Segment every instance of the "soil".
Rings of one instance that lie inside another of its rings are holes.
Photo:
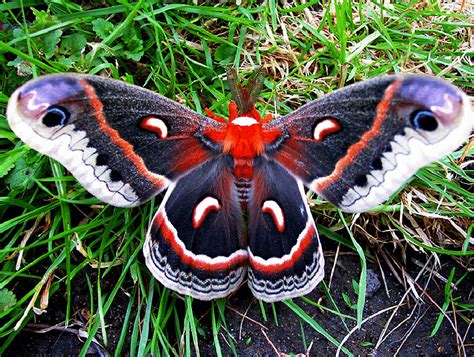
[[[363,319],[380,312],[351,335],[343,346],[356,355],[391,356],[397,353],[403,356],[433,356],[474,355],[474,330],[467,321],[473,321],[472,312],[460,319],[460,314],[454,315],[448,311],[448,315],[455,324],[460,335],[464,340],[465,352],[460,351],[454,329],[445,317],[436,335],[429,338],[440,312],[436,305],[443,306],[445,284],[438,275],[447,278],[452,268],[456,267],[455,281],[463,275],[464,270],[451,259],[445,258],[437,276],[427,271],[417,281],[416,293],[419,299],[410,294],[403,300],[407,287],[400,283],[386,265],[368,263],[368,275],[367,296]],[[223,355],[231,355],[233,347],[240,356],[262,356],[282,354],[301,354],[310,356],[335,355],[337,350],[335,346],[301,319],[283,303],[275,303],[277,322],[270,305],[265,304],[267,321],[263,318],[260,305],[253,297],[246,285],[229,298],[225,311],[226,329],[221,329],[219,337]],[[30,323],[13,341],[5,356],[34,356],[77,355],[82,347],[82,340],[77,334],[77,328],[73,325],[66,331],[52,330],[44,333],[30,332],[64,322],[66,301],[63,295],[58,292],[52,297],[48,312],[35,318],[34,324]],[[352,304],[357,300],[354,292],[353,280],[357,281],[360,273],[360,264],[358,256],[341,250],[335,266],[330,288],[331,295],[342,314],[356,316],[355,312],[343,299],[343,293],[347,294]],[[105,348],[93,343],[87,353],[94,356],[113,354],[120,335],[129,297],[121,290],[106,318],[109,343]],[[355,326],[354,320],[341,318],[299,299],[293,301],[337,340],[342,341]],[[202,356],[216,355],[211,325],[210,302],[195,302],[193,308],[196,316],[200,317],[200,333],[199,348]],[[84,276],[78,276],[73,289],[73,317],[79,321],[87,320],[83,310],[89,305],[89,292]],[[457,287],[453,295],[462,297],[462,302],[474,304],[473,274],[468,274]],[[425,261],[425,255],[413,255],[408,258],[406,273],[415,279],[422,268],[411,261]],[[320,301],[321,305],[334,308],[320,286],[307,296],[314,301]],[[334,247],[326,247],[326,283],[328,283],[335,260]],[[108,282],[112,287],[119,272],[107,275]],[[400,303],[399,309],[381,312]],[[386,337],[380,345],[375,348],[381,335]],[[126,341],[124,348],[130,347],[130,341]],[[95,273],[91,270],[87,272],[90,276]],[[429,296],[423,294],[423,290],[427,291]],[[178,350],[177,343],[173,347]]]

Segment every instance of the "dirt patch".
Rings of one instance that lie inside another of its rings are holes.
[[[86,277],[91,281],[97,281],[97,271],[91,268],[84,268],[72,282],[71,297],[71,318],[67,327],[65,325],[67,300],[64,292],[56,292],[51,298],[46,312],[40,315],[35,315],[26,326],[18,335],[6,351],[5,356],[37,356],[79,355],[87,336],[87,325],[89,321],[90,293]],[[104,346],[103,341],[99,339],[96,343],[92,343],[88,351],[90,355],[106,355],[115,350],[120,336],[129,298],[124,291],[118,291],[113,304],[107,314],[106,318],[108,345]],[[106,296],[114,287],[119,277],[119,272],[116,268],[101,281],[102,295]],[[94,305],[97,309],[97,304],[95,300]],[[28,288],[24,286],[22,290]]]
[[[369,264],[368,268],[383,284],[366,300],[364,319],[383,310],[402,303],[398,310],[389,310],[371,319],[352,334],[344,345],[350,351],[356,355],[386,356],[393,355],[398,351],[403,355],[456,355],[460,352],[454,329],[445,318],[437,333],[433,338],[429,337],[438,317],[439,311],[433,302],[442,307],[444,299],[444,284],[427,274],[416,282],[430,293],[429,299],[417,288],[421,300],[417,303],[411,295],[408,299],[403,299],[407,289],[394,278],[393,274],[385,271],[385,279],[389,293],[386,292],[379,269],[375,264]],[[230,299],[227,314],[228,329],[233,336],[239,355],[266,355],[273,352],[286,353],[302,353],[312,355],[334,355],[337,348],[299,318],[284,304],[276,304],[277,309],[278,323],[273,319],[271,310],[267,308],[268,321],[263,320],[260,308],[247,289],[242,289]],[[330,292],[342,314],[355,316],[355,312],[343,300],[342,293],[348,294],[351,302],[357,301],[352,286],[352,279],[358,279],[360,265],[358,257],[351,255],[339,256],[332,283]],[[302,309],[335,338],[340,342],[356,324],[353,320],[339,318],[333,314],[323,312],[318,308],[299,300],[294,300]],[[457,319],[457,329],[464,340],[467,355],[474,354],[474,330],[465,336],[469,324],[465,320]],[[474,282],[471,274],[457,287],[456,296],[470,296]],[[212,344],[212,332],[206,329],[206,339],[202,341],[202,355],[215,354]],[[333,308],[319,287],[308,296],[315,301],[321,298],[323,305]],[[450,260],[445,262],[438,274],[447,277],[454,264]],[[330,275],[334,258],[328,257],[327,261],[326,276]],[[386,339],[376,348],[377,343],[387,324]],[[407,272],[415,278],[420,269],[417,265]],[[447,314],[453,320],[453,314]],[[468,321],[474,316],[467,316]],[[209,324],[202,322],[203,327]],[[458,279],[462,274],[456,274]],[[225,353],[230,353],[230,347]]]
[[[429,337],[438,317],[439,311],[435,304],[443,306],[445,284],[439,277],[448,277],[451,269],[456,266],[455,282],[462,274],[462,270],[452,259],[444,259],[437,277],[426,268],[414,285],[418,299],[401,284],[386,266],[382,266],[384,278],[378,265],[369,263],[368,295],[364,312],[364,319],[385,309],[389,310],[369,319],[360,330],[354,330],[343,346],[356,355],[387,356],[399,352],[403,355],[456,355],[461,352],[454,328],[445,318],[434,338]],[[271,305],[264,304],[267,320],[263,318],[259,304],[246,286],[229,298],[225,311],[226,325],[218,334],[224,356],[232,354],[233,348],[240,355],[254,356],[273,355],[277,353],[302,353],[312,355],[335,355],[337,348],[295,314],[289,307],[282,303],[275,304],[277,320],[275,320]],[[47,313],[36,317],[15,339],[7,351],[6,356],[56,355],[77,355],[82,347],[83,337],[78,337],[77,330],[88,321],[82,313],[89,303],[89,290],[82,272],[74,282],[72,315],[79,325],[70,325],[67,331],[50,330],[41,334],[32,332],[62,323],[65,317],[66,298],[60,293],[56,293],[52,299]],[[360,269],[359,258],[351,252],[343,252],[338,256],[331,281],[330,294],[341,314],[355,316],[355,311],[347,302],[355,303],[357,299],[353,286],[353,280],[358,280]],[[337,340],[342,341],[355,326],[355,321],[325,311],[299,299],[294,299],[295,303]],[[124,292],[120,292],[106,318],[108,339],[108,345],[104,347],[92,344],[88,352],[92,355],[103,355],[114,351],[120,335],[129,297]],[[200,334],[199,347],[202,355],[215,355],[209,302],[194,302],[193,311],[200,321]],[[457,325],[457,330],[464,341],[466,355],[474,354],[474,335],[472,329],[465,334],[473,317],[469,312],[462,318],[449,312],[447,316]],[[472,290],[474,283],[471,273],[456,288],[454,295],[461,297],[463,302],[473,303]],[[334,309],[333,305],[320,287],[307,296],[314,301],[320,301],[321,305]],[[326,248],[326,283],[328,283],[336,257]],[[408,264],[407,274],[415,279],[422,269],[419,264]],[[106,276],[108,281],[102,281],[102,288],[113,285],[118,275],[113,273]],[[423,261],[424,256],[411,255],[407,261]],[[124,347],[125,351],[130,345],[130,333]],[[424,295],[423,290],[427,291],[430,296]],[[398,309],[389,309],[400,304]],[[343,294],[348,295],[345,302]]]

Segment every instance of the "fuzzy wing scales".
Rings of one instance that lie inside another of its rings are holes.
[[[209,300],[226,296],[240,286],[246,274],[248,257],[245,240],[243,215],[234,183],[228,156],[213,159],[188,173],[170,187],[149,229],[144,247],[144,253],[147,266],[157,279],[167,287],[202,300]]]
[[[310,103],[290,114],[267,125],[266,130],[278,128],[283,132],[279,139],[267,147],[267,155],[281,164],[303,181],[306,185],[345,211],[352,212],[365,211],[386,200],[392,194],[421,167],[443,157],[463,143],[472,131],[474,119],[469,99],[460,90],[446,82],[427,76],[408,75],[404,76],[391,76],[365,81],[339,90]]]
[[[305,196],[302,182],[293,176],[277,163],[262,158],[255,161],[255,171],[252,191],[249,198],[248,215],[249,286],[256,297],[268,302],[278,301],[307,294],[324,278],[324,259],[318,233]]]
[[[86,189],[101,200],[116,206],[135,206],[149,199],[167,187],[169,183],[210,158],[213,152],[202,140],[202,131],[209,128],[219,128],[221,124],[192,111],[167,98],[136,86],[102,77],[73,74],[43,76],[29,82],[15,91],[9,102],[7,113],[9,123],[13,131],[28,145],[62,163]]]

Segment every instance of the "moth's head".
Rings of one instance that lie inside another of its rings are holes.
[[[415,131],[429,143],[435,144],[444,141],[449,136],[467,137],[472,130],[474,121],[471,104],[469,98],[462,91],[448,83],[435,78],[424,76],[406,76],[401,82],[396,90],[394,101],[398,113],[407,121],[406,125]]]

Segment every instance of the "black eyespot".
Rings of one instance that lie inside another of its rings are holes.
[[[104,166],[107,165],[108,161],[108,156],[105,154],[99,154],[96,159],[96,165],[100,166]]]
[[[366,175],[360,175],[355,178],[355,183],[356,185],[361,187],[365,186],[368,182]]]
[[[48,107],[46,114],[43,116],[42,121],[44,125],[48,127],[63,126],[68,123],[69,117],[70,119],[70,114],[64,107],[58,106],[53,106],[49,108]]]
[[[374,159],[371,164],[371,169],[374,170],[381,170],[383,169],[383,165],[381,160],[382,159],[378,157]]]
[[[122,179],[122,175],[120,174],[121,173],[115,170],[112,170],[110,173],[110,179],[114,182],[121,181]]]
[[[430,111],[424,110],[418,110],[414,112],[410,115],[410,120],[413,126],[417,129],[421,129],[427,131],[433,131],[437,129],[438,125],[438,123],[436,119]]]

